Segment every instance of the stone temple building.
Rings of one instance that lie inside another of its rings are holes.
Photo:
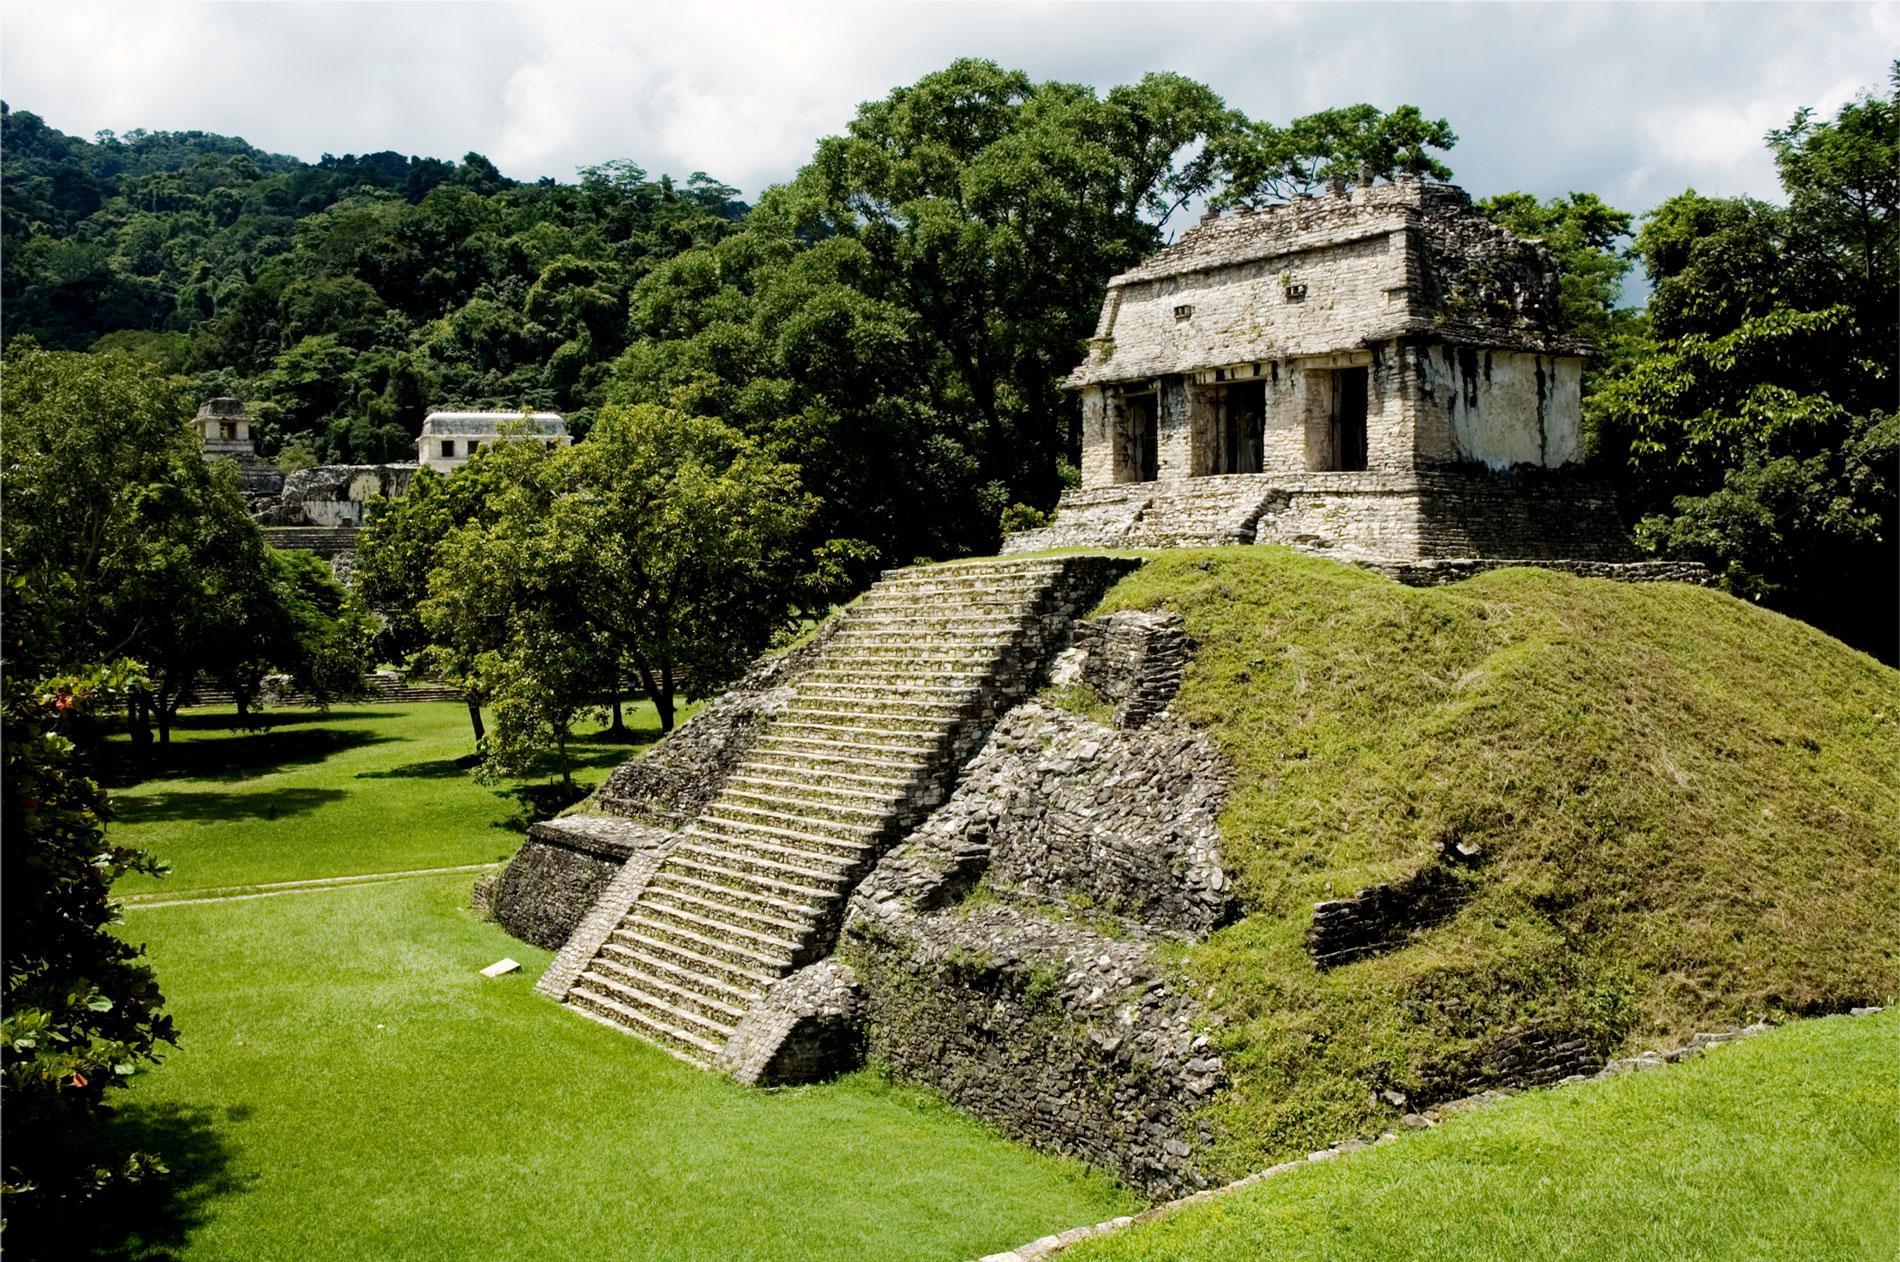
[[[562,415],[554,412],[460,411],[432,411],[425,417],[421,433],[417,440],[417,464],[446,475],[465,463],[483,444],[515,440],[541,440],[551,448],[569,446],[570,438]],[[519,426],[525,424],[528,432],[524,435],[502,435],[502,426]]]
[[[1254,210],[1212,215],[1136,268],[1112,279],[1086,359],[1066,380],[1083,401],[1082,485],[1064,495],[1052,525],[1010,537],[1006,552],[1061,546],[1145,546],[1277,542],[1364,561],[1405,564],[1449,559],[1621,561],[1627,544],[1608,489],[1580,475],[1580,374],[1591,345],[1567,330],[1560,315],[1557,272],[1547,249],[1498,227],[1457,187],[1411,177]]]
[[[272,496],[282,489],[284,476],[272,465],[256,454],[251,430],[252,420],[241,401],[228,397],[216,397],[203,402],[190,424],[199,437],[205,460],[228,459],[237,465],[240,491],[247,497]]]

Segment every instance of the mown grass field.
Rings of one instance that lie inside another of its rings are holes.
[[[1379,1262],[1420,1259],[1627,1262],[1673,1259],[1798,1262],[1889,1262],[1900,1255],[1900,1010],[1869,1017],[1837,1017],[1790,1025],[1667,1068],[1528,1094],[1451,1117],[1438,1129],[1285,1173],[1211,1203],[1195,1206],[1067,1253],[1072,1262],[1239,1262],[1350,1259]]]
[[[745,1090],[563,1010],[531,992],[549,954],[519,943],[469,911],[470,873],[127,908],[124,933],[147,945],[181,1034],[181,1046],[130,1090],[116,1130],[122,1143],[145,1137],[175,1169],[158,1199],[121,1208],[100,1246],[107,1256],[207,1259],[769,1259],[970,1257],[1133,1206],[1132,1197],[1098,1174],[1026,1150],[941,1104],[863,1074],[823,1087],[772,1093]],[[498,827],[515,803],[439,766],[466,750],[466,712],[450,704],[352,709],[298,717],[257,738],[194,727],[193,776],[123,791],[123,828],[178,866],[177,891],[490,860],[512,848],[514,834]],[[505,955],[522,962],[520,973],[486,980],[476,970]],[[286,732],[299,751],[276,765]]]
[[[230,710],[193,710],[181,716],[171,747],[154,750],[131,783],[112,791],[115,836],[150,850],[173,866],[166,878],[129,877],[118,889],[125,896],[188,890],[492,862],[509,856],[520,840],[524,805],[510,794],[518,785],[479,786],[471,782],[466,761],[474,746],[466,708],[454,703],[340,705],[332,710],[266,710],[264,731],[235,731]],[[640,745],[659,736],[651,705],[641,703],[626,711],[633,741],[610,741],[589,730],[575,748],[575,778],[595,783]]]

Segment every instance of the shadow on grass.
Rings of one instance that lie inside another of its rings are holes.
[[[352,778],[359,779],[445,779],[467,776],[480,762],[479,755],[469,754],[458,758],[429,760],[411,763],[383,770],[359,772]]]
[[[120,820],[132,823],[189,820],[199,821],[272,820],[305,814],[349,796],[346,790],[290,787],[266,792],[177,791],[114,797],[114,813]]]
[[[329,721],[341,718],[370,721],[400,718],[402,712],[383,709],[362,709],[341,704],[328,710],[311,708],[287,709],[270,708],[253,711],[249,721],[256,726],[251,733]],[[195,710],[178,713],[172,724],[174,732],[227,730],[237,733],[243,732],[235,711],[229,708],[210,711]]]
[[[253,1181],[232,1172],[232,1151],[216,1128],[220,1119],[241,1120],[245,1109],[217,1110],[171,1104],[127,1104],[77,1135],[69,1135],[66,1157],[91,1165],[120,1166],[135,1152],[154,1153],[167,1169],[136,1184],[117,1186],[80,1204],[22,1213],[12,1205],[4,1235],[9,1259],[64,1259],[84,1257],[125,1262],[156,1262],[181,1257],[193,1233],[207,1221],[211,1202],[242,1191]]]
[[[142,752],[116,743],[106,779],[110,787],[121,787],[151,779],[247,780],[262,772],[317,763],[349,750],[392,741],[399,738],[355,729],[299,728],[248,733],[235,732],[225,737],[190,741],[164,746],[155,745]]]

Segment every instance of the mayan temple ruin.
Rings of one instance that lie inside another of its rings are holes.
[[[1580,471],[1580,372],[1591,347],[1563,328],[1549,252],[1493,226],[1458,188],[1408,179],[1206,220],[1110,286],[1087,358],[1067,380],[1083,401],[1083,476],[1048,526],[1011,537],[1006,554],[1058,548],[1069,556],[1013,555],[891,571],[801,647],[760,663],[658,748],[615,771],[585,813],[534,825],[527,846],[480,896],[511,933],[560,951],[538,988],[580,1013],[752,1084],[819,1080],[870,1055],[1029,1141],[1080,1154],[1155,1192],[1198,1186],[1205,1135],[1192,1111],[1226,1074],[1199,1034],[1197,1002],[1169,988],[1151,944],[1200,939],[1235,912],[1216,827],[1231,771],[1211,742],[1166,714],[1192,651],[1177,614],[1084,615],[1137,557],[1089,555],[1134,548],[1285,543],[1429,583],[1516,561],[1634,580],[1692,576],[1681,568],[1630,561],[1611,495]],[[1323,967],[1386,941],[1392,916],[1435,904],[1407,886],[1332,908],[1309,947]],[[1576,1071],[1579,1043],[1527,1043],[1512,1074],[1525,1082]],[[1113,706],[1113,718],[1070,715],[1034,699],[1038,687],[1073,683]],[[1109,1043],[1042,1045],[1034,1033],[1054,1002],[1073,1029],[1120,1030]],[[1076,903],[1117,910],[1114,933],[1062,917]],[[960,906],[980,880],[1002,903]],[[1035,995],[1038,977],[1067,978],[1053,998]],[[1149,995],[1138,1008],[1116,1006],[1132,987]]]
[[[1496,226],[1460,188],[1402,177],[1256,210],[1212,214],[1141,265],[1111,280],[1087,357],[1066,380],[1083,402],[1081,486],[1065,493],[1052,525],[1011,537],[1005,550],[1279,543],[1358,561],[1412,568],[1435,562],[1562,561],[1597,567],[1631,559],[1609,490],[1580,472],[1580,373],[1593,348],[1562,324],[1556,268],[1547,249]]]

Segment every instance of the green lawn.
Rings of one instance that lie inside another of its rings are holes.
[[[1017,1146],[938,1102],[861,1075],[824,1087],[772,1093],[743,1089],[557,1007],[530,989],[549,957],[469,912],[470,873],[127,909],[124,933],[147,946],[181,1033],[181,1046],[129,1091],[117,1128],[164,1153],[175,1172],[159,1201],[126,1209],[107,1225],[137,1223],[138,1231],[106,1252],[122,1256],[250,1259],[651,1258],[655,1259],[968,1258],[1056,1229],[1128,1211],[1134,1199],[1104,1178]],[[203,886],[426,867],[494,858],[511,850],[515,835],[495,826],[515,805],[440,765],[466,749],[465,713],[453,704],[363,708],[295,718],[258,739],[194,728],[194,778],[145,785],[118,795],[129,832],[177,864],[180,884]],[[476,970],[505,954],[522,962],[522,972],[490,981]],[[270,815],[256,805],[295,792],[300,809]]]
[[[477,786],[463,763],[473,748],[467,710],[459,702],[340,706],[327,713],[311,710],[265,711],[270,727],[259,734],[233,731],[229,710],[188,711],[150,778],[112,792],[116,837],[156,852],[174,868],[164,881],[132,876],[118,888],[126,895],[492,862],[507,857],[519,843],[522,805],[510,792],[514,785]],[[598,783],[636,744],[604,741],[591,734],[575,747],[576,780]],[[658,735],[652,707],[629,705],[626,718],[640,742]]]
[[[1900,1257],[1900,1010],[1869,1018],[1838,1017],[1789,1026],[1670,1068],[1523,1096],[1454,1117],[1436,1130],[1286,1173],[1240,1192],[1075,1249],[1064,1257],[1079,1262],[1191,1259],[1197,1262],[1318,1259],[1534,1259],[1885,1262]]]

